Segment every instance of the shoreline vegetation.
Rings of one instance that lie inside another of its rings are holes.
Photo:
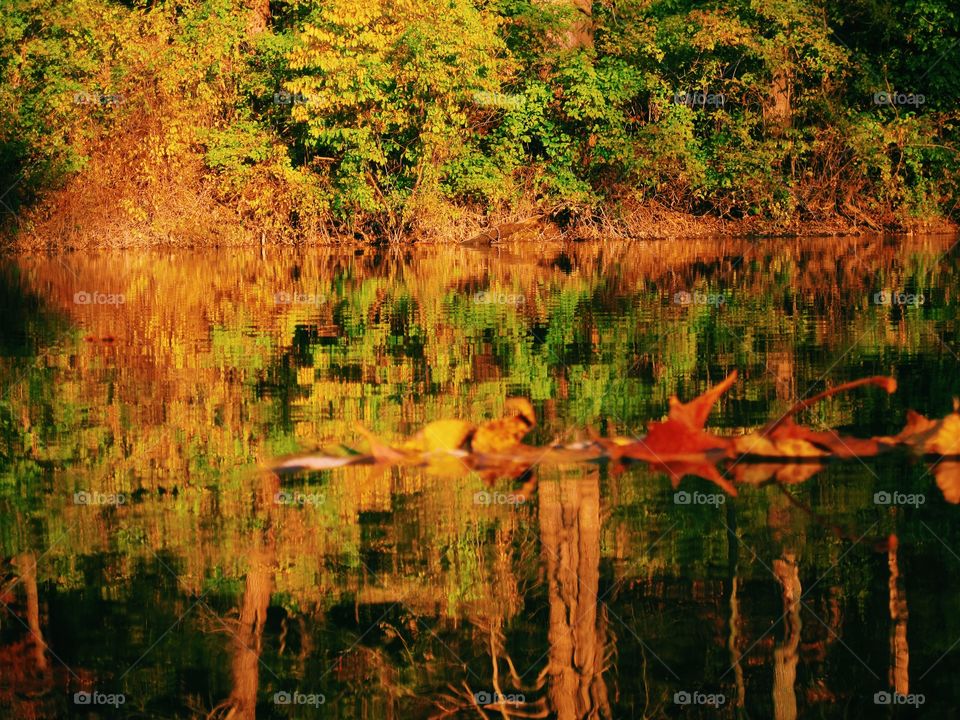
[[[507,236],[638,239],[683,237],[833,235],[955,231],[960,205],[960,69],[953,60],[960,40],[960,16],[947,0],[876,3],[858,0],[835,7],[808,0],[733,3],[555,0],[371,0],[207,0],[117,3],[104,0],[15,0],[0,38],[0,174],[5,244],[16,251],[85,247],[192,246],[359,242],[495,242]]]

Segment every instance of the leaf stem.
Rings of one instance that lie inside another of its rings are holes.
[[[762,434],[765,435],[771,432],[781,425],[786,419],[830,396],[865,385],[876,385],[884,388],[889,395],[896,391],[897,383],[894,378],[886,376],[873,376],[848,382],[826,390],[810,398],[797,402],[783,415],[777,420],[767,425]]]

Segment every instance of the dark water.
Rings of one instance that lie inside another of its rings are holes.
[[[960,513],[946,480],[909,456],[835,463],[781,475],[782,481],[743,485],[736,499],[692,475],[681,482],[690,504],[680,503],[669,478],[638,465],[543,465],[532,470],[537,489],[522,503],[501,502],[532,476],[494,485],[461,470],[357,467],[277,478],[261,470],[276,456],[331,443],[361,444],[354,422],[396,441],[437,417],[496,417],[508,396],[530,397],[540,420],[528,443],[584,438],[587,429],[630,436],[665,414],[670,395],[692,398],[737,368],[741,377],[710,417],[712,431],[746,433],[823,388],[868,375],[890,374],[900,382],[896,395],[867,388],[830,399],[800,416],[806,424],[855,435],[896,434],[910,409],[943,418],[959,395],[958,252],[949,238],[512,245],[491,249],[453,248],[118,253],[6,259],[0,270],[0,378],[0,717],[261,718],[367,718],[953,717],[960,696]],[[876,492],[915,496],[912,504],[878,504]],[[508,703],[482,708],[499,691]]]

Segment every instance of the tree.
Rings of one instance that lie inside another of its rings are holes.
[[[364,212],[380,216],[380,226],[388,230],[403,228],[410,216],[404,211],[416,196],[438,194],[446,166],[464,154],[469,110],[478,94],[498,92],[503,44],[497,36],[497,18],[476,8],[469,0],[440,1],[384,0],[358,4],[350,0],[318,1],[288,57],[291,70],[297,75],[285,85],[294,96],[294,118],[305,123],[310,140],[320,152],[333,157],[332,179],[341,195],[339,209],[345,214]]]

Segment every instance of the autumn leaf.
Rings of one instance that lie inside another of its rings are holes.
[[[797,402],[782,416],[765,427],[761,434],[766,435],[770,433],[780,425],[792,419],[795,414],[827,398],[840,393],[863,386],[872,385],[882,387],[889,395],[897,391],[897,383],[895,379],[887,376],[872,376],[848,382],[828,389],[809,398]]]
[[[960,455],[960,413],[956,411],[941,420],[932,420],[912,411],[908,412],[907,426],[898,435],[885,439],[888,442],[907,446],[919,453],[945,456]]]
[[[960,503],[960,461],[942,461],[935,464],[933,470],[937,485],[947,502],[952,504],[956,504]]]
[[[888,394],[897,390],[896,379],[885,376],[873,376],[841,384],[794,404],[787,412],[758,431],[732,439],[729,446],[728,455],[732,458],[751,458],[804,459],[830,456],[843,459],[869,457],[875,456],[886,447],[880,439],[874,438],[864,439],[841,436],[834,431],[815,431],[795,423],[793,415],[831,396],[856,388],[870,385],[882,387]]]
[[[516,448],[536,424],[536,414],[531,404],[526,398],[510,398],[506,401],[504,416],[485,422],[478,426],[468,421],[459,419],[443,419],[431,422],[401,446],[401,450],[423,453],[458,450],[463,449],[478,453],[504,453]]]
[[[406,451],[400,448],[396,448],[383,441],[359,422],[355,423],[356,430],[368,440],[372,456],[379,462],[392,463],[405,463],[416,462],[418,458],[418,453],[411,451]]]
[[[357,464],[361,464],[369,461],[363,456],[344,457],[321,455],[308,455],[304,456],[298,456],[279,462],[273,467],[276,472],[294,472],[302,470],[319,471],[332,469]]]
[[[686,461],[680,460],[656,461],[648,462],[651,470],[662,472],[670,476],[672,488],[677,488],[682,478],[687,475],[693,475],[707,480],[715,484],[732,496],[738,496],[737,488],[720,474],[715,463],[710,461],[705,457],[701,460]]]
[[[467,421],[456,419],[446,419],[432,422],[427,425],[419,432],[402,445],[402,449],[415,452],[431,452],[441,450],[456,450],[467,446],[476,430],[476,425]]]
[[[947,502],[960,503],[960,461],[943,461],[943,456],[960,456],[960,411],[955,402],[955,412],[940,420],[932,420],[910,410],[905,428],[895,436],[864,438],[842,436],[833,430],[814,430],[796,423],[792,415],[825,398],[853,388],[871,385],[893,392],[897,387],[894,378],[876,376],[844,383],[794,405],[787,413],[755,432],[732,438],[717,436],[704,429],[713,406],[734,383],[738,374],[734,370],[728,377],[687,404],[672,396],[666,420],[650,422],[644,438],[600,437],[588,428],[589,441],[537,447],[522,444],[522,440],[537,423],[532,403],[521,397],[506,400],[504,416],[476,425],[464,419],[442,419],[427,424],[422,430],[396,447],[385,442],[358,423],[356,428],[369,442],[370,454],[360,455],[343,445],[333,451],[278,460],[273,468],[278,471],[325,470],[361,463],[426,466],[430,474],[456,478],[475,471],[488,480],[522,477],[538,464],[563,464],[611,460],[620,468],[621,461],[645,462],[652,470],[668,474],[675,488],[684,476],[692,475],[708,480],[732,495],[737,495],[736,484],[761,484],[772,480],[786,485],[805,482],[823,468],[822,460],[871,457],[904,446],[920,454],[942,456],[931,468]],[[733,483],[721,474],[719,464],[732,460]]]
[[[759,433],[752,433],[732,439],[728,453],[730,457],[779,458],[793,458],[800,459],[826,456],[828,452],[816,446],[803,438],[779,437],[766,437]]]
[[[670,410],[666,421],[649,423],[645,437],[630,445],[624,447],[622,451],[623,456],[646,460],[652,455],[656,458],[661,457],[665,460],[671,455],[695,453],[726,447],[730,440],[704,432],[704,427],[709,414],[719,397],[731,387],[738,377],[735,369],[720,383],[688,403],[681,403],[675,395],[669,399]]]
[[[903,430],[895,436],[883,439],[887,444],[919,445],[923,445],[923,438],[929,435],[931,430],[935,427],[936,421],[927,418],[921,414],[909,409],[907,412],[907,422]]]
[[[506,401],[504,416],[478,425],[462,419],[442,419],[431,422],[409,439],[395,446],[381,439],[359,422],[354,426],[367,441],[369,454],[344,456],[340,453],[320,452],[275,461],[273,469],[278,472],[286,472],[326,470],[359,463],[375,463],[387,465],[426,466],[430,474],[453,478],[460,477],[475,469],[485,477],[516,477],[544,456],[544,450],[521,445],[522,438],[536,425],[536,416],[530,401],[524,398],[511,398]],[[590,459],[591,453],[579,452],[575,460]],[[591,456],[597,456],[594,448]]]
[[[795,458],[799,459],[828,456],[845,459],[872,457],[889,447],[876,438],[858,438],[841,436],[833,430],[817,431],[797,424],[789,418],[766,433],[758,432],[734,438],[731,443],[728,454],[732,457]]]
[[[960,454],[960,401],[954,399],[954,412],[939,420],[933,420],[913,411],[908,411],[906,424],[903,430],[895,436],[876,439],[886,446],[898,446],[905,447],[918,454],[928,456],[937,456],[932,462],[931,468],[938,486],[947,502],[953,504],[960,504],[960,463],[956,459]]]
[[[761,485],[771,481],[775,481],[784,484],[799,484],[807,481],[823,469],[824,465],[817,463],[798,463],[794,462],[772,463],[756,463],[744,462],[736,464],[733,468],[734,479],[737,484]]]
[[[615,449],[619,457],[647,462],[652,469],[668,473],[675,487],[683,476],[689,474],[698,476],[713,482],[731,495],[737,495],[735,487],[720,475],[716,467],[716,459],[708,459],[705,452],[726,448],[730,440],[706,433],[704,427],[710,412],[720,396],[732,386],[738,376],[735,369],[720,383],[688,403],[681,403],[675,395],[669,399],[670,410],[666,421],[649,423],[645,437],[627,445],[617,445]]]
[[[471,450],[480,453],[500,453],[509,451],[519,445],[522,440],[536,424],[536,415],[530,402],[524,398],[509,398],[505,405],[505,415],[501,418],[483,423],[475,432],[470,443]]]

